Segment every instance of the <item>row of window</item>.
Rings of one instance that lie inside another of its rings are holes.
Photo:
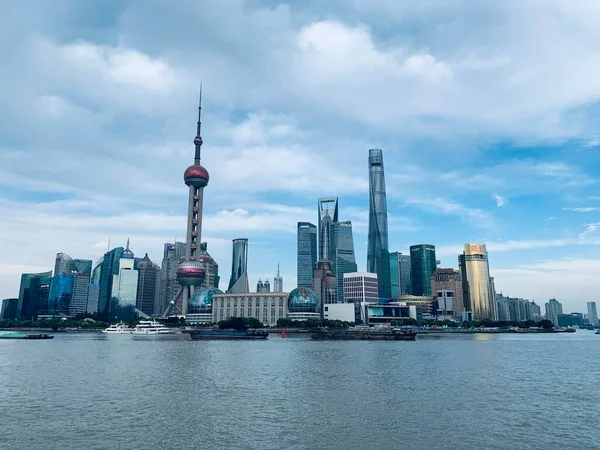
[[[263,304],[268,304],[272,307],[277,306],[277,302],[280,308],[284,306],[284,299],[280,298],[278,302],[275,298],[268,298],[270,299],[254,299],[257,301],[255,303],[257,307],[261,304],[261,300]],[[230,307],[233,305],[234,309],[238,307],[238,299],[236,298],[232,299],[228,298],[229,299],[216,299],[216,305],[223,307],[225,306]],[[253,299],[249,298],[240,298],[239,301],[239,306],[243,308],[246,306],[245,302],[247,299],[247,304],[250,309],[253,305]]]

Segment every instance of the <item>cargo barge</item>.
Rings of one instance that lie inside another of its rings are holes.
[[[17,333],[13,332],[9,333],[0,334],[0,339],[19,339],[34,340],[53,339],[54,337],[53,335],[43,334],[35,334]]]
[[[348,330],[318,330],[311,334],[311,339],[316,340],[375,340],[398,341],[415,341],[417,333],[413,331],[396,330],[384,331],[376,331],[366,330],[362,331]]]
[[[189,332],[191,340],[266,340],[270,333],[263,331],[257,331],[253,330],[249,331],[233,331],[199,330],[193,330]]]

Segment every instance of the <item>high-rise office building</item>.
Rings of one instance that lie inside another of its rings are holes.
[[[201,286],[201,287],[212,288],[219,288],[220,277],[218,271],[218,265],[212,256],[208,253],[207,248],[207,243],[202,241],[201,246],[201,250],[198,259],[203,265],[205,269],[205,279]]]
[[[185,255],[186,243],[176,241],[173,243],[165,243],[160,273],[159,291],[154,309],[156,314],[161,314],[168,309],[169,303],[177,294],[180,287],[177,281],[177,270],[180,262],[184,260]],[[181,297],[176,307],[181,311]]]
[[[99,297],[100,289],[100,285],[96,283],[91,283],[89,286],[88,295],[87,314],[94,314],[98,312]]]
[[[599,323],[598,322],[598,318],[597,307],[596,302],[587,302],[588,320],[588,321],[592,326],[597,327],[598,327]]]
[[[354,303],[355,321],[364,323],[368,322],[365,314],[365,310],[362,306],[363,303],[379,303],[379,291],[377,274],[373,273],[359,272],[349,273],[344,274],[343,295],[345,303]]]
[[[312,288],[319,298],[321,307],[321,318],[323,315],[323,309],[324,305],[338,302],[337,282],[337,278],[331,267],[331,262],[327,260],[319,260],[317,263],[312,282]]]
[[[157,279],[159,279],[160,270],[157,264],[153,263],[150,259],[147,252],[137,265],[138,271],[138,276],[136,300],[136,308],[144,313],[144,314],[151,315],[155,313],[154,309],[157,292]],[[161,311],[156,311],[157,315],[163,312]]]
[[[332,241],[332,224],[338,221],[338,198],[336,197],[318,198],[318,225],[319,247],[319,252],[318,254],[319,260],[326,260],[330,257]]]
[[[249,292],[249,284],[247,271],[248,255],[248,239],[244,238],[233,239],[232,256],[232,265],[231,276],[227,293],[245,293]]]
[[[280,274],[280,270],[279,263],[278,264],[277,274],[274,278],[273,288],[273,292],[283,292],[283,278]]]
[[[97,310],[98,314],[108,320],[111,316],[110,315],[111,299],[113,291],[113,282],[114,276],[119,274],[119,263],[124,251],[124,247],[117,247],[107,252],[98,262],[96,267],[93,272],[93,277],[92,284],[98,276],[99,277],[98,284],[99,284],[98,305]]]
[[[17,309],[17,313],[18,317],[29,320],[36,320],[39,314],[47,314],[48,310],[48,302],[50,291],[50,284],[52,276],[52,271],[28,274],[22,274],[21,279]]]
[[[492,288],[487,250],[485,244],[465,244],[463,254],[459,256],[459,260],[460,274],[462,278],[463,296],[464,308],[470,316],[470,320],[497,320],[498,316],[495,295]]]
[[[452,268],[438,268],[433,274],[430,281],[432,296],[440,298],[440,293],[446,292],[445,297],[449,296],[453,297],[453,308],[456,315],[462,315],[463,309],[464,311],[463,298],[462,279],[459,271]]]
[[[113,275],[112,291],[110,305],[110,319],[121,320],[133,320],[136,316],[136,306],[139,274],[137,269],[135,269],[135,260],[133,252],[129,248],[129,239],[127,245],[118,263],[119,267],[118,272]]]
[[[388,227],[387,206],[384,169],[382,150],[378,149],[369,149],[369,218],[368,241],[367,264],[367,272],[376,273],[378,277],[378,286],[380,298],[391,298],[390,269],[388,242]]]
[[[437,263],[435,251],[435,246],[426,244],[410,245],[411,271],[411,276],[412,290],[411,294],[417,296],[433,296],[431,289],[431,278],[437,267]]]
[[[64,273],[64,272],[52,277],[50,287],[50,292],[48,302],[48,308],[46,313],[50,315],[57,315],[59,314],[68,315],[73,291],[73,273]]]
[[[48,309],[47,314],[68,314],[73,315],[82,314],[87,312],[89,288],[92,264],[92,260],[78,259],[73,259],[65,253],[57,253],[55,260],[55,271],[51,283]],[[97,271],[97,278],[99,275],[99,271]]]
[[[203,192],[209,181],[209,173],[201,164],[201,147],[203,143],[201,135],[201,102],[202,90],[200,90],[198,109],[197,131],[194,140],[195,150],[194,163],[184,171],[184,181],[188,189],[188,200],[187,223],[185,255],[177,270],[177,281],[180,287],[161,316],[168,317],[175,308],[179,308],[182,315],[186,315],[188,311],[188,302],[196,290],[203,284],[206,274],[205,268],[199,259],[201,251],[200,251],[202,224]],[[181,298],[180,309],[178,306]]]
[[[353,273],[357,271],[353,239],[352,224],[349,220],[342,222],[333,222],[331,225],[331,231],[329,260],[332,262],[332,269],[337,278],[337,284],[338,300],[343,302],[343,282],[345,273]]]
[[[404,255],[399,252],[390,252],[390,269],[391,291],[391,297],[394,298],[403,295],[410,295],[412,291],[411,282],[411,263],[409,255]]]
[[[305,222],[298,222],[297,227],[297,283],[299,288],[311,289],[313,276],[317,260],[317,227],[311,223]]]
[[[2,306],[0,314],[0,318],[3,320],[13,320],[17,318],[17,310],[19,298],[10,298],[8,299],[2,299]]]
[[[557,327],[559,326],[558,319],[558,315],[563,313],[563,309],[562,304],[553,298],[548,301],[545,305],[545,313],[546,319],[550,321]]]

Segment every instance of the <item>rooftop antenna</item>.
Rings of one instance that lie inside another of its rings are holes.
[[[111,251],[110,250],[110,235],[108,238],[107,248],[107,252]]]
[[[202,82],[200,85],[199,97],[198,110],[197,133],[194,142],[196,147],[195,154],[195,164],[198,165],[200,164],[200,160],[201,148],[203,142],[201,135],[201,113],[202,105],[201,107],[202,97]]]
[[[130,240],[131,239],[127,238],[126,246],[126,250],[129,250]]]

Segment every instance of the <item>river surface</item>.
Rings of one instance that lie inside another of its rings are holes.
[[[432,336],[420,337],[414,342],[318,342],[303,338],[274,338],[261,342],[190,341],[188,336],[154,338],[88,333],[58,334],[50,341],[0,341],[0,449],[462,449],[600,449],[600,336],[581,330],[573,334]]]

